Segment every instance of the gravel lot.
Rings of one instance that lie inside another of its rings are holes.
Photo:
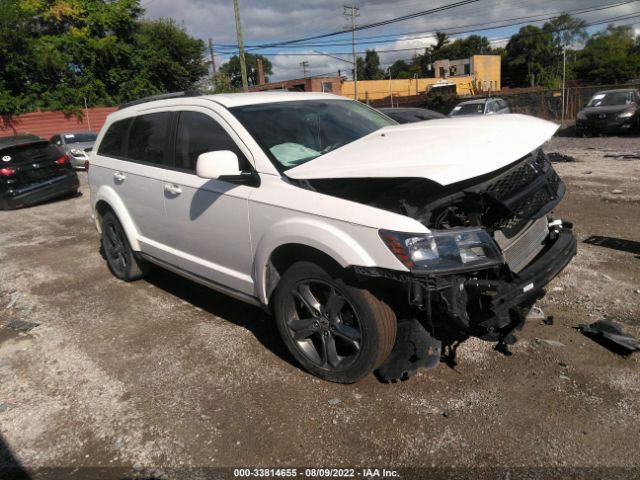
[[[86,175],[81,173],[83,196],[18,211],[0,213],[0,460],[18,462],[34,476],[63,477],[61,472],[46,467],[120,467],[125,470],[104,470],[101,478],[118,478],[125,471],[148,478],[171,478],[194,468],[241,466],[268,467],[500,467],[517,468],[560,467],[558,475],[567,477],[565,467],[602,467],[601,477],[620,473],[625,479],[640,474],[640,354],[622,358],[581,335],[573,327],[606,317],[619,320],[630,334],[640,335],[640,138],[554,138],[546,150],[571,155],[576,161],[555,164],[569,190],[556,215],[573,220],[580,241],[577,259],[550,286],[540,305],[556,319],[552,326],[533,319],[526,324],[509,358],[493,350],[493,345],[472,338],[460,347],[456,370],[441,365],[402,383],[386,385],[371,376],[356,385],[343,386],[318,381],[298,368],[284,350],[271,319],[261,311],[160,270],[148,279],[125,285],[111,276],[98,252],[98,236],[90,220]],[[28,333],[20,333],[6,325],[14,319],[40,323]],[[596,236],[613,238],[603,246],[583,242]],[[581,470],[576,475],[592,475]]]

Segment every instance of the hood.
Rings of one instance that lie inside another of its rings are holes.
[[[557,124],[526,115],[509,114],[478,118],[459,117],[439,120],[435,122],[422,122],[385,127],[340,148],[286,171],[286,176],[295,179],[422,177],[443,185],[448,185],[489,173],[512,163],[539,147],[551,137],[558,128]]]
[[[637,109],[635,104],[628,104],[626,105],[613,105],[609,106],[587,107],[578,112],[587,115],[598,114],[602,114],[621,113],[625,111]]]

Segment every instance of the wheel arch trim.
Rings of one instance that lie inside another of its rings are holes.
[[[102,202],[106,203],[115,213],[124,230],[132,250],[137,251],[142,251],[138,239],[139,236],[137,228],[128,210],[119,196],[110,186],[103,185],[98,190],[95,197],[95,202],[93,207],[94,211],[94,218],[99,232],[102,234],[98,211],[98,205]]]
[[[270,296],[276,285],[269,285],[269,268],[273,254],[282,247],[291,246],[309,247],[329,257],[343,268],[355,265],[375,265],[374,260],[364,247],[350,234],[334,225],[314,219],[302,218],[286,219],[270,227],[267,234],[262,237],[257,245],[254,257],[254,277],[256,281],[256,294],[263,305],[268,305]]]

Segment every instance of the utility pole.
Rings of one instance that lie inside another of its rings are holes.
[[[343,13],[346,17],[351,19],[352,45],[353,64],[354,92],[354,99],[357,100],[358,98],[358,74],[356,54],[355,34],[356,24],[356,18],[360,16],[359,11],[359,7],[353,6],[346,6],[345,4],[344,9],[344,13]]]
[[[307,76],[307,70],[309,66],[309,62],[308,61],[304,61],[300,63],[301,68],[303,72],[303,77],[306,78]]]
[[[214,53],[213,48],[212,39],[210,38],[209,37],[208,42],[210,55],[210,59],[212,67],[212,72],[211,76],[212,80],[212,84],[215,88],[215,80],[216,70]]]
[[[234,7],[236,27],[237,37],[239,52],[241,72],[242,79],[243,91],[248,92],[248,87],[247,72],[242,32],[239,9],[238,0],[234,0]]]
[[[563,49],[563,65],[562,88],[562,103],[561,124],[561,128],[564,128],[565,108],[565,99],[566,65],[566,46],[564,46]]]

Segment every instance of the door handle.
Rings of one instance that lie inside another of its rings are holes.
[[[165,184],[164,187],[165,192],[175,195],[180,195],[178,194],[182,193],[182,189],[178,186],[174,184]]]
[[[115,172],[113,175],[115,180],[120,182],[125,180],[126,179],[126,175],[124,173],[120,172]]]

